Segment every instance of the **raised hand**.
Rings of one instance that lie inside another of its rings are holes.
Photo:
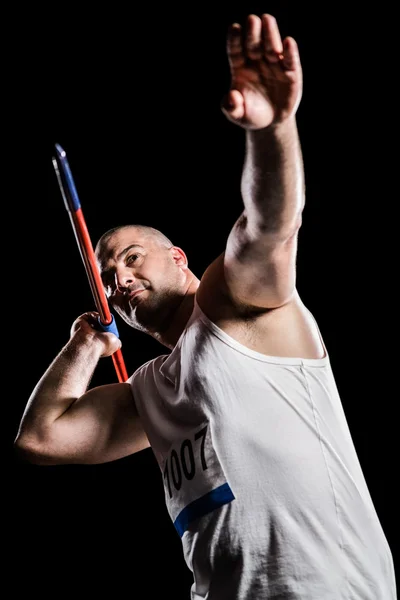
[[[246,32],[237,22],[229,28],[227,40],[227,52],[231,75],[231,83],[230,90],[222,102],[222,110],[229,120],[246,129],[259,129],[267,127],[273,123],[279,123],[294,115],[300,102],[302,93],[302,72],[297,44],[293,38],[287,37],[282,41],[276,20],[272,15],[264,14],[260,17],[252,14],[247,17]]]

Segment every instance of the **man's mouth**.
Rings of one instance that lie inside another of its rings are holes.
[[[146,290],[142,288],[143,289],[136,290],[128,293],[129,298],[130,300],[135,297],[139,294]]]
[[[138,298],[143,291],[144,293],[145,289],[143,288],[130,292],[127,294],[128,298],[127,297],[128,305],[131,307],[135,307],[138,302]]]

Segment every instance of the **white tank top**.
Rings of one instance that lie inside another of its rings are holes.
[[[166,506],[182,542],[184,558],[194,577],[190,598],[213,600],[396,600],[396,592],[392,555],[372,502],[353,444],[332,372],[328,355],[321,359],[286,358],[267,356],[247,348],[212,323],[195,303],[194,313],[173,352],[153,359],[137,369],[130,379],[137,408],[163,477]]]

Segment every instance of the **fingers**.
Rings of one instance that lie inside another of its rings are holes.
[[[240,25],[236,23],[232,24],[228,30],[227,43],[227,53],[229,64],[232,70],[233,71],[244,66],[245,62],[245,57],[243,49],[242,38],[242,29]]]
[[[232,89],[228,93],[223,100],[221,108],[224,113],[228,119],[235,121],[239,121],[244,115],[245,110],[244,105],[244,99],[242,95],[238,90]]]
[[[283,57],[282,61],[282,65],[285,71],[297,71],[300,67],[300,58],[299,53],[298,46],[295,40],[291,37],[287,37],[284,41]]]
[[[246,30],[243,34],[242,27],[237,23],[232,24],[228,30],[227,43],[227,53],[230,66],[233,71],[245,66],[247,59],[254,60],[261,60],[263,57],[268,63],[276,64],[280,63],[285,70],[294,70],[299,64],[299,55],[297,45],[293,38],[287,38],[282,42],[281,35],[275,17],[266,13],[260,17],[251,13],[247,18]]]
[[[94,311],[89,311],[81,315],[80,319],[86,321],[87,323],[93,327],[97,321],[99,317],[99,313]]]
[[[283,51],[283,46],[278,26],[275,18],[269,14],[263,14],[261,18],[262,26],[263,50],[265,59],[270,63],[278,63],[282,59]]]
[[[263,51],[262,44],[262,20],[255,15],[252,14],[247,17],[247,28],[245,40],[245,47],[246,53],[249,58],[253,60],[261,60]]]

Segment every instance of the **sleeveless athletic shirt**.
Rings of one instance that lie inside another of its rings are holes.
[[[161,471],[167,509],[181,539],[185,561],[193,574],[191,600],[396,600],[396,592],[392,555],[369,493],[353,443],[327,354],[321,359],[287,358],[268,356],[249,349],[235,340],[210,321],[195,301],[194,310],[184,332],[170,354],[160,356],[139,367],[129,379],[139,414]]]

